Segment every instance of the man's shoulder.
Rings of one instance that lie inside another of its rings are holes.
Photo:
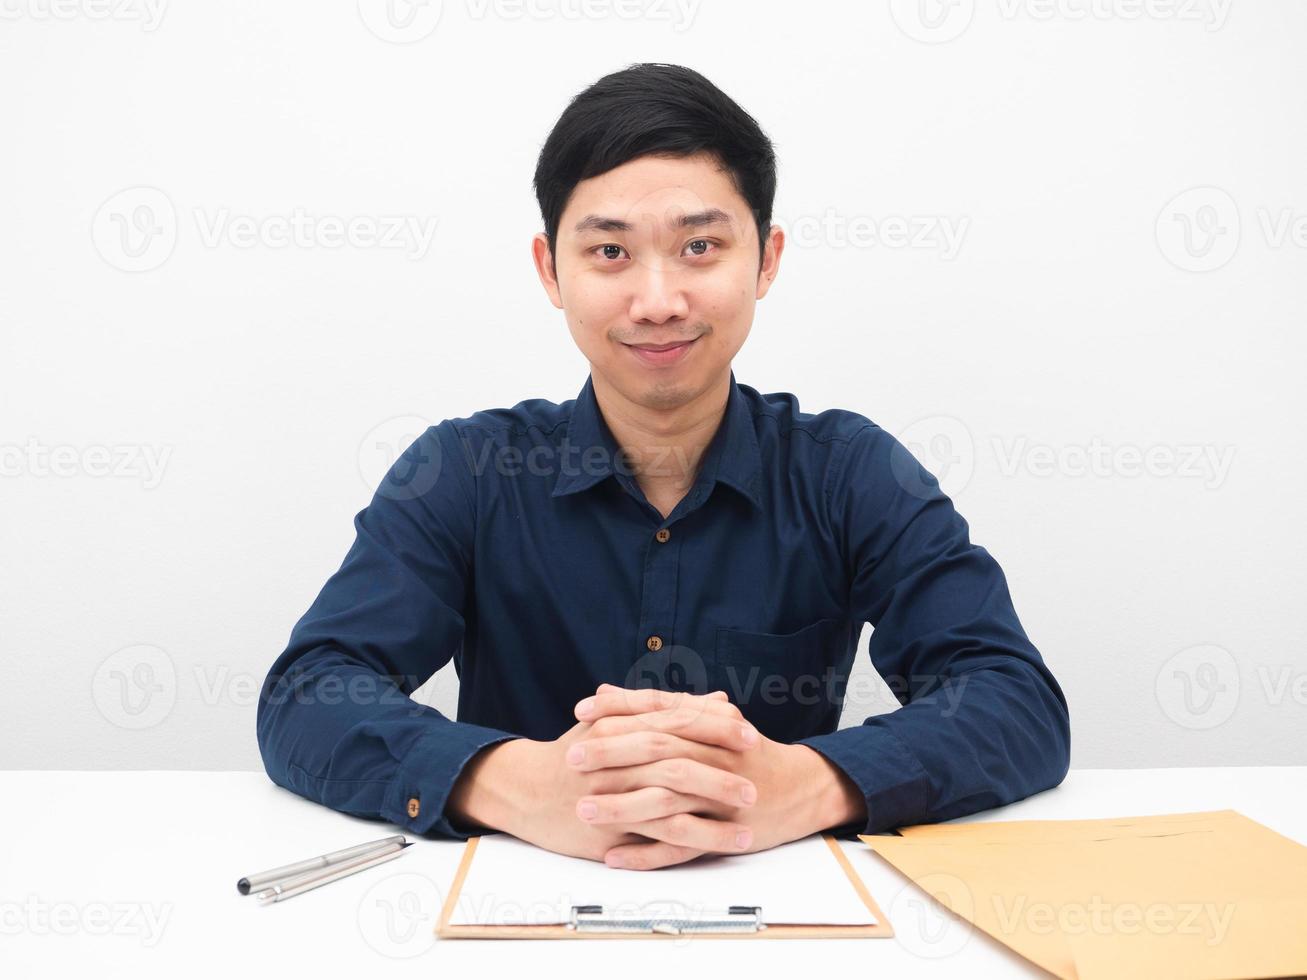
[[[461,434],[468,435],[475,433],[504,436],[525,435],[534,430],[547,434],[569,420],[576,399],[557,402],[537,397],[521,400],[510,407],[493,407],[477,410],[467,415],[449,418],[444,421]]]
[[[801,408],[798,396],[788,391],[763,393],[742,382],[739,386],[749,406],[755,425],[761,436],[767,428],[782,438],[792,438],[796,435],[816,443],[846,442],[864,430],[879,430],[879,426],[864,414],[850,409],[835,407],[806,411]]]

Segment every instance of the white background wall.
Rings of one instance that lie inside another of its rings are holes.
[[[792,390],[808,412],[838,406],[862,412],[913,445],[1006,571],[1019,615],[1070,699],[1075,767],[1307,763],[1307,668],[1303,653],[1304,313],[1307,290],[1307,5],[1236,0],[1091,0],[809,5],[713,0],[444,0],[388,17],[381,3],[96,4],[94,0],[2,0],[0,23],[0,495],[0,768],[257,768],[255,692],[295,622],[344,555],[385,451],[427,422],[534,397],[573,398],[588,370],[530,266],[529,238],[541,225],[529,182],[539,145],[571,96],[604,73],[647,59],[698,68],[752,112],[776,142],[782,170],[775,220],[792,233],[777,280],[734,367],[739,380],[763,391]],[[328,244],[332,223],[406,222],[400,248]],[[844,725],[888,706],[855,677]],[[449,666],[419,696],[452,713],[457,680]],[[277,231],[300,212],[318,238],[282,245]]]

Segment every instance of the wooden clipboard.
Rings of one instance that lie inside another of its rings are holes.
[[[876,924],[849,925],[769,924],[758,931],[745,933],[698,931],[677,934],[658,932],[594,932],[578,931],[565,924],[531,925],[471,925],[450,923],[462,888],[472,864],[480,837],[469,838],[435,930],[438,937],[448,939],[665,939],[684,940],[688,938],[723,939],[886,938],[893,938],[893,929],[833,836],[821,834],[833,856],[845,873],[861,900],[876,919]]]

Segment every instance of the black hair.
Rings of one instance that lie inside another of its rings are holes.
[[[576,184],[644,155],[683,156],[704,152],[714,155],[730,176],[735,188],[748,204],[758,230],[760,265],[764,254],[776,187],[776,161],[772,143],[753,118],[702,74],[683,66],[658,63],[637,63],[601,78],[572,99],[549,134],[541,150],[535,170],[534,186],[553,260],[561,215]]]

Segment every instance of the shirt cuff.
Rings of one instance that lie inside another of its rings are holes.
[[[465,766],[480,750],[493,744],[521,737],[512,733],[469,723],[451,721],[420,737],[406,755],[396,774],[381,811],[382,817],[419,834],[435,834],[463,841],[482,831],[466,831],[453,825],[444,812],[449,795]]]
[[[867,825],[859,833],[874,834],[895,828],[928,822],[930,804],[934,794],[929,776],[919,761],[893,731],[879,717],[857,726],[798,740],[797,744],[806,745],[820,753],[845,773],[862,792],[867,808]]]

